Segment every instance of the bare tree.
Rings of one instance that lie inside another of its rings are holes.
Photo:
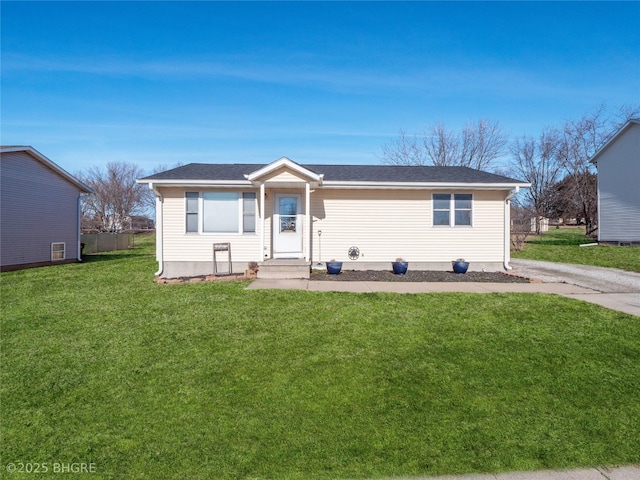
[[[382,146],[382,161],[387,164],[394,165],[424,165],[447,166],[464,166],[477,169],[488,169],[492,167],[492,162],[503,154],[509,138],[500,128],[497,122],[491,122],[486,119],[481,119],[477,122],[467,124],[460,133],[447,129],[442,123],[438,122],[426,128],[420,136],[408,137],[402,129],[398,138]]]
[[[382,155],[384,163],[392,165],[402,165],[406,166],[411,165],[426,165],[428,158],[424,151],[419,144],[416,134],[412,138],[407,136],[404,130],[400,130],[398,138],[392,140],[387,144],[382,146]]]
[[[567,121],[560,130],[560,139],[558,151],[558,159],[572,183],[572,191],[580,206],[580,216],[584,218],[586,231],[588,235],[593,233],[597,228],[597,188],[592,180],[596,168],[588,161],[622,125],[638,114],[638,107],[621,107],[618,112],[611,114],[604,104],[574,121]]]
[[[436,166],[446,166],[458,164],[460,157],[460,144],[458,135],[454,132],[448,129],[441,123],[436,123],[423,132],[422,142],[426,156],[429,159],[427,163]]]
[[[531,210],[535,219],[535,233],[540,235],[540,220],[549,215],[554,197],[554,188],[558,181],[561,170],[561,165],[557,159],[557,151],[559,140],[558,134],[552,130],[544,131],[537,141],[530,137],[525,137],[515,140],[510,149],[513,161],[514,174],[530,183],[531,187],[524,190],[522,204],[528,206]]]
[[[523,205],[516,201],[511,203],[510,209],[511,227],[510,237],[512,246],[515,251],[521,251],[523,248],[528,236],[531,234],[531,219],[535,217],[535,212],[529,207]]]
[[[144,172],[140,168],[133,164],[122,162],[109,162],[105,168],[93,167],[86,172],[78,174],[79,178],[93,189],[94,193],[84,199],[83,210],[84,227],[88,227],[103,232],[120,232],[127,229],[130,225],[131,216],[141,213],[145,210],[145,200],[148,195],[148,190],[146,186],[135,182],[136,178],[144,177]]]
[[[465,166],[481,170],[485,170],[489,168],[493,160],[501,156],[508,142],[508,137],[499,127],[498,122],[490,122],[486,119],[481,119],[475,124],[468,124],[463,130],[461,138],[462,148],[459,163],[461,166]]]
[[[595,173],[589,172],[585,172],[585,178],[580,178],[577,182],[575,176],[567,175],[555,185],[553,187],[553,196],[551,208],[551,216],[555,218],[569,219],[574,218],[579,220],[584,218],[584,208],[582,203],[580,194],[576,192],[576,186],[581,185],[584,191],[588,192],[588,202],[597,206],[597,177]]]

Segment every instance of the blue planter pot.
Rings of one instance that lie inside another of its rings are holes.
[[[328,262],[326,263],[327,273],[329,274],[336,275],[340,273],[341,271],[342,266],[343,262]]]
[[[394,274],[402,275],[406,274],[408,267],[408,262],[392,262],[392,266]]]
[[[455,273],[462,274],[466,273],[469,266],[469,262],[465,262],[455,261],[453,263],[452,261],[453,270]]]

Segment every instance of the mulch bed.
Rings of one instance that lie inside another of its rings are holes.
[[[499,272],[480,272],[474,271],[463,274],[458,274],[447,271],[422,271],[410,270],[404,275],[397,275],[390,271],[379,271],[365,270],[361,271],[351,270],[342,270],[340,274],[335,275],[331,275],[322,270],[313,270],[309,279],[323,281],[374,281],[397,282],[473,282],[496,283],[530,283],[529,279]]]
[[[312,270],[310,280],[329,281],[372,281],[395,282],[473,282],[496,283],[530,283],[529,279],[499,272],[480,272],[474,271],[463,274],[458,274],[448,271],[424,271],[410,270],[404,275],[397,275],[390,271],[354,270],[342,270],[340,274],[334,275],[327,274],[325,270]],[[187,283],[193,283],[213,281],[222,281],[254,279],[256,275],[238,274],[227,275],[186,277],[168,279],[156,277],[155,282],[162,284]]]

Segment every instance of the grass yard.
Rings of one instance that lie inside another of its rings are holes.
[[[245,291],[246,282],[157,285],[152,280],[156,268],[149,242],[132,251],[98,255],[86,263],[2,273],[0,452],[3,478],[23,478],[5,473],[7,463],[47,463],[51,471],[37,478],[58,478],[51,470],[53,463],[94,463],[96,479],[347,479],[523,470],[640,463],[639,443],[640,323],[636,317],[557,296],[517,294],[357,294],[292,291]]]
[[[580,247],[580,244],[594,243],[593,239],[585,235],[584,228],[564,228],[558,229],[550,228],[548,232],[540,236],[530,236],[522,252],[513,252],[512,257],[517,258],[555,262],[598,266],[623,269],[629,271],[640,272],[640,247],[597,246],[587,247]]]

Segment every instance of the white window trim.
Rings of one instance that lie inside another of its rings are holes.
[[[475,217],[474,213],[475,207],[474,202],[475,198],[473,192],[458,192],[454,193],[438,192],[434,192],[431,196],[432,213],[431,214],[431,226],[434,228],[472,228],[474,225],[474,219]],[[471,214],[471,221],[469,225],[455,225],[455,194],[462,194],[471,195],[471,206],[470,210]],[[434,224],[434,212],[436,211],[434,197],[436,195],[449,195],[449,225],[438,225]]]
[[[247,190],[229,192],[237,194],[238,210],[238,232],[207,232],[203,230],[204,220],[204,201],[203,194],[211,191],[197,191],[198,195],[198,223],[198,232],[187,232],[187,199],[186,195],[187,191],[185,191],[184,201],[184,229],[185,235],[221,236],[244,236],[257,235],[258,209],[258,203],[257,205],[258,196],[257,192]],[[254,204],[254,219],[256,224],[253,232],[244,232],[244,226],[243,193],[255,193]],[[187,192],[196,192],[194,189]]]
[[[66,242],[52,242],[51,245],[51,261],[54,262],[66,260]],[[54,258],[54,246],[58,246],[56,245],[62,245],[62,258]]]
[[[201,192],[185,191],[184,200],[184,230],[185,234],[190,235],[196,235],[200,233],[200,228],[201,206],[200,202]],[[187,197],[187,193],[197,193],[198,197],[198,204],[196,212],[189,212],[188,208],[189,198]],[[195,213],[196,217],[196,224],[198,227],[198,231],[188,231],[188,217],[189,213]]]

